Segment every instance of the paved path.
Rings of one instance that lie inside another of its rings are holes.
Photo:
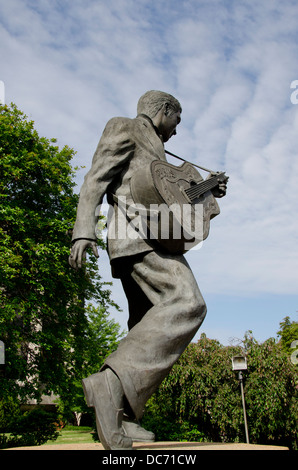
[[[241,443],[231,443],[227,444],[223,443],[213,443],[179,442],[157,442],[153,443],[134,443],[133,448],[135,450],[155,451],[174,450],[181,450],[179,451],[190,450],[200,451],[207,450],[255,450],[288,450],[288,448],[280,446],[260,445]],[[8,449],[6,450],[89,450],[104,450],[100,443],[89,443],[85,444],[60,444],[46,445],[31,447],[23,447]]]

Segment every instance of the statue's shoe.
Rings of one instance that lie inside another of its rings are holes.
[[[148,431],[139,425],[138,422],[130,420],[124,416],[122,423],[122,427],[125,435],[129,436],[132,440],[134,442],[154,442],[155,440],[155,436],[153,432],[149,431]]]
[[[110,386],[106,369],[105,371],[94,374],[85,379],[82,380],[83,387],[87,405],[95,408],[97,429],[100,440],[105,450],[132,450],[132,439],[124,435],[122,428],[123,408],[119,408],[115,405],[115,401],[113,397],[113,392]]]

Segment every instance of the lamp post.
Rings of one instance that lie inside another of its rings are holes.
[[[232,359],[232,369],[238,371],[238,378],[240,383],[242,402],[244,418],[245,430],[246,438],[246,442],[249,443],[249,439],[247,421],[245,403],[244,393],[243,382],[243,375],[242,371],[247,370],[247,361],[245,356],[233,356]]]
[[[5,347],[4,342],[0,340],[0,365],[4,365],[5,363]]]
[[[0,376],[1,378],[4,374],[5,360],[5,347],[4,342],[0,340]]]

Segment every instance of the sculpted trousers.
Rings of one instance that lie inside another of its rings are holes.
[[[107,358],[104,367],[109,367],[116,373],[120,380],[127,400],[133,412],[137,419],[141,418],[147,401],[170,371],[173,365],[179,358],[199,328],[206,314],[206,306],[191,270],[187,262],[183,256],[175,256],[153,251],[146,254],[132,258],[125,267],[121,280],[128,300],[129,309],[128,334],[119,344],[118,349]]]

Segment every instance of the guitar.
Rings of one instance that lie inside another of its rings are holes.
[[[210,220],[220,213],[219,207],[212,193],[211,189],[228,180],[224,172],[213,173],[205,181],[191,163],[187,162],[178,167],[167,162],[155,159],[149,166],[136,171],[131,180],[131,194],[136,205],[140,204],[148,210],[147,223],[150,234],[149,238],[157,240],[168,252],[177,254],[184,253],[208,237],[210,228]]]

